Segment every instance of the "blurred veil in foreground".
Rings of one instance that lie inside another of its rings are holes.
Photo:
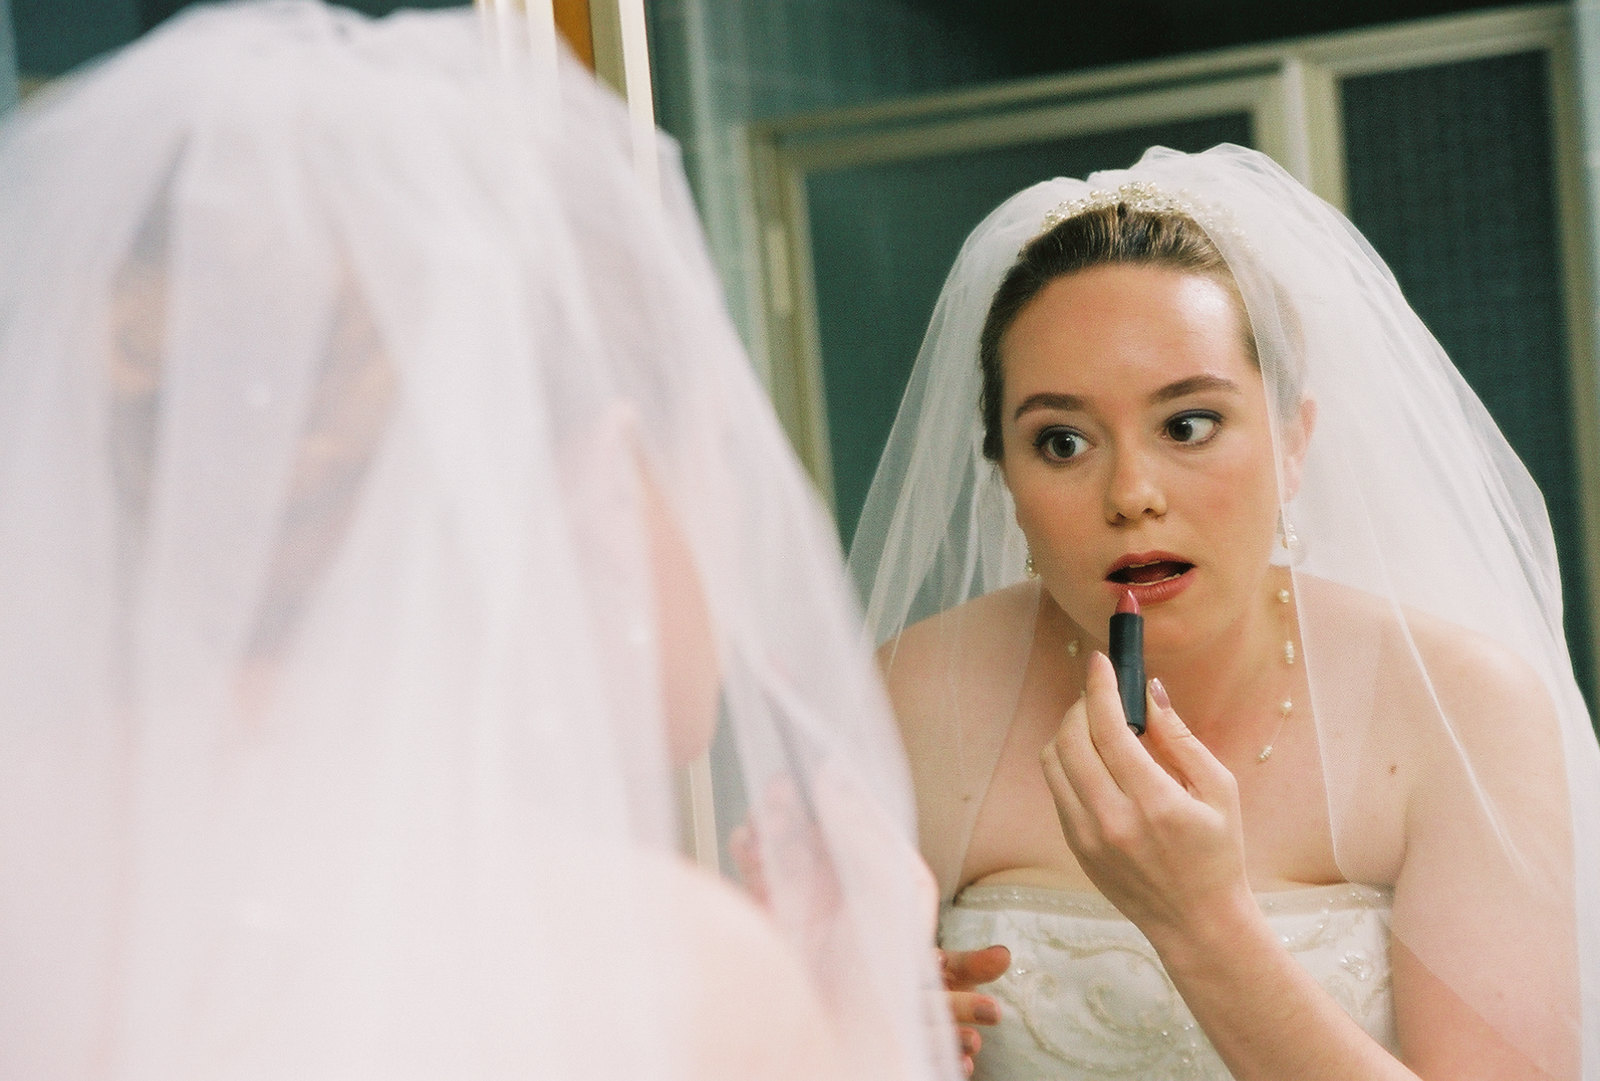
[[[915,872],[911,799],[888,711],[862,643],[834,532],[791,455],[729,323],[676,160],[664,159],[661,195],[634,180],[624,108],[566,57],[558,74],[495,62],[470,11],[399,15],[377,22],[307,1],[198,9],[17,110],[0,131],[0,869],[0,1073],[12,1078],[934,1077],[955,1068],[929,946],[933,899]],[[766,867],[761,907],[679,857],[674,771],[703,751],[718,720],[728,729]]]

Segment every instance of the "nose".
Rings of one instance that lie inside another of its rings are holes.
[[[1117,452],[1112,456],[1105,491],[1105,512],[1107,521],[1113,525],[1136,522],[1146,518],[1160,518],[1166,514],[1167,504],[1164,490],[1147,455],[1135,450]]]

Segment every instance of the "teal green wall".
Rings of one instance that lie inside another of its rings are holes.
[[[140,34],[145,28],[137,0],[10,0],[18,63],[23,76],[42,77],[58,75],[104,52],[124,44]]]
[[[1593,689],[1579,474],[1567,362],[1570,351],[1556,193],[1550,70],[1543,53],[1525,53],[1348,78],[1341,85],[1349,216],[1390,266],[1410,303],[1480,398],[1543,491],[1558,549],[1568,639],[1580,685]]]
[[[753,346],[758,345],[759,299],[749,287],[748,206],[749,181],[743,127],[752,121],[882,100],[1003,78],[1010,70],[1003,57],[974,46],[959,17],[923,0],[647,0],[657,115],[663,127],[678,139],[735,319]]]
[[[16,102],[18,91],[17,69],[8,0],[0,0],[0,114],[4,114]]]
[[[1318,35],[1365,26],[1458,13],[1473,9],[1516,6],[1538,0],[1339,0],[1325,3],[1308,0],[1077,0],[1067,3],[1045,0],[917,0],[920,8],[951,17],[970,46],[1004,55],[1012,78],[1120,64],[1241,45]]]

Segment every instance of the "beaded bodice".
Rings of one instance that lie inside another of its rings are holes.
[[[1011,1081],[1137,1078],[1143,1081],[1224,1081],[1231,1077],[1176,991],[1146,938],[1099,895],[1017,886],[973,886],[964,891],[941,912],[940,944],[953,949],[975,949],[999,942],[1012,950],[1012,965],[1006,976],[982,989],[1000,1002],[1002,1024],[985,1030],[974,1081]],[[1257,895],[1262,910],[1290,952],[1369,1034],[1389,1049],[1396,1047],[1388,949],[1391,893],[1368,886],[1341,884]]]

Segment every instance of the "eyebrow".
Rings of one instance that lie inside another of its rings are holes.
[[[1201,392],[1214,391],[1236,394],[1241,392],[1237,383],[1224,377],[1212,374],[1201,374],[1176,381],[1157,390],[1150,397],[1151,402],[1158,404]],[[1086,407],[1085,399],[1077,395],[1048,392],[1042,392],[1031,395],[1019,404],[1014,413],[1013,420],[1019,419],[1027,412],[1037,409],[1051,409],[1065,411],[1083,411]]]

